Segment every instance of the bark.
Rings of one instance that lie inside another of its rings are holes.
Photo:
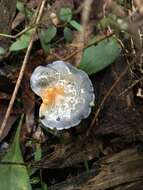
[[[134,149],[130,149],[122,151],[119,153],[113,155],[102,160],[100,164],[101,168],[99,173],[97,175],[97,171],[96,169],[90,170],[90,171],[73,178],[63,183],[62,183],[49,187],[49,190],[101,190],[105,190],[110,188],[117,189],[119,190],[125,188],[123,189],[133,190],[137,189],[141,189],[143,188],[143,184],[142,180],[143,176],[143,155],[138,152],[136,148]]]

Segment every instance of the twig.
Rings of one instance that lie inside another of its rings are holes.
[[[81,51],[81,49],[79,50],[77,50],[73,52],[69,55],[64,58],[63,57],[63,61],[66,61],[70,59]]]
[[[82,16],[81,21],[83,29],[81,33],[80,39],[81,37],[81,43],[82,41],[84,45],[85,44],[85,40],[86,40],[85,36],[86,28],[87,27],[90,15],[91,7],[93,0],[85,0],[83,6]]]
[[[117,85],[120,81],[125,75],[127,72],[129,67],[127,66],[123,72],[122,72],[118,78],[113,84],[106,94],[103,98],[95,114],[93,119],[87,132],[87,136],[88,136],[91,129],[94,125],[101,110],[105,102],[112,92]]]
[[[114,32],[103,36],[102,36],[94,42],[90,42],[86,44],[85,45],[82,50],[81,48],[73,52],[69,55],[65,57],[62,57],[57,54],[53,52],[52,53],[56,58],[61,60],[66,61],[70,59],[77,54],[81,52],[85,49],[90,47],[91,46],[95,44],[97,44],[106,39],[116,34]],[[73,47],[76,47],[76,45],[73,45]],[[77,67],[79,66],[77,65],[76,65]]]
[[[135,56],[134,58],[131,62],[130,65],[127,65],[124,71],[120,74],[118,78],[113,84],[106,94],[103,98],[98,108],[95,113],[94,117],[91,123],[87,132],[87,136],[88,136],[90,131],[94,125],[98,117],[101,110],[102,109],[105,102],[112,92],[117,85],[125,75],[127,72],[129,68],[129,66],[133,64],[133,62],[134,64],[136,60],[139,55],[141,54],[142,50],[141,50],[136,54],[136,58]]]
[[[27,27],[21,31],[17,34],[15,35],[11,35],[3,33],[0,33],[0,36],[9,38],[14,39],[15,39],[23,34],[28,31],[33,27],[31,26],[29,26]]]
[[[27,165],[23,162],[10,162],[4,161],[0,161],[0,165],[22,165],[26,166]]]
[[[119,94],[119,97],[123,95],[133,88],[133,87],[143,80],[143,77],[139,78],[141,79],[135,80],[135,82],[134,82],[126,89]]]
[[[11,110],[13,106],[16,96],[22,80],[24,73],[28,60],[33,43],[35,34],[36,34],[36,28],[38,27],[35,27],[35,29],[31,36],[31,39],[25,55],[21,68],[18,79],[17,80],[12,96],[8,107],[2,124],[0,130],[0,140],[3,133],[4,129],[6,125],[11,112]],[[38,24],[42,15],[46,1],[47,0],[43,0],[41,4],[38,8],[34,16],[35,16],[33,22],[35,22],[36,26]]]
[[[52,53],[54,56],[60,60],[66,61],[73,57],[74,56],[78,53],[81,52],[81,48],[80,50],[77,50],[73,52],[69,55],[65,57],[62,57],[56,54],[57,53]]]
[[[78,55],[78,59],[76,61],[76,66],[79,66],[81,59],[83,50],[86,43],[86,39],[85,37],[86,33],[85,33],[86,31],[90,15],[91,7],[91,6],[93,2],[93,0],[84,0],[82,13],[81,20],[82,26],[83,28],[79,37],[79,40],[81,44],[81,48],[80,46],[81,51],[80,58]]]

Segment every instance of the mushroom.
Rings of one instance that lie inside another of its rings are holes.
[[[38,66],[32,74],[30,81],[32,90],[39,96],[42,98],[42,103],[40,107],[39,114],[40,119],[42,124],[46,127],[52,129],[56,128],[58,130],[67,129],[71,127],[75,126],[79,124],[81,120],[88,117],[91,111],[91,106],[94,105],[94,99],[95,99],[93,86],[88,76],[85,72],[81,70],[76,68],[70,64],[62,61],[56,61],[46,66]]]

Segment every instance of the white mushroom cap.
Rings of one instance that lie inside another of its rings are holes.
[[[95,97],[93,92],[94,90],[91,82],[88,76],[85,72],[81,70],[76,68],[68,63],[61,61],[56,61],[46,66],[38,66],[32,74],[30,82],[31,82],[31,87],[34,92],[42,98],[43,102],[40,108],[39,115],[44,126],[52,129],[56,128],[58,130],[67,129],[71,127],[75,126],[79,124],[81,120],[88,117],[91,111],[91,106],[94,102]]]

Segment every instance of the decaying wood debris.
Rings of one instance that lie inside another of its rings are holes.
[[[111,156],[103,159],[98,165],[99,165],[99,169],[96,169],[96,168],[78,176],[70,179],[66,182],[50,187],[50,190],[99,190],[103,190],[111,188],[116,189],[134,189],[134,190],[143,188],[143,184],[142,180],[143,176],[143,153],[141,152],[137,152],[139,151],[135,148],[136,149],[129,149],[119,152],[121,153],[114,154]]]

